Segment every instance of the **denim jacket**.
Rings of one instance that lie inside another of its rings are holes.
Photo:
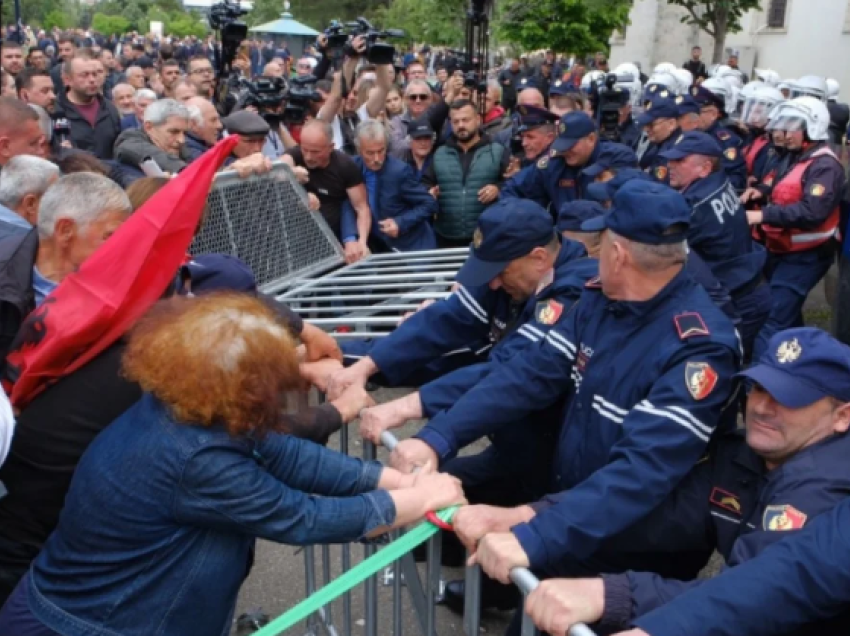
[[[237,594],[246,573],[250,549],[256,536],[288,545],[354,541],[395,519],[395,507],[387,491],[375,490],[382,465],[362,462],[292,436],[272,434],[261,440],[232,437],[223,429],[177,423],[165,405],[148,394],[104,430],[89,447],[76,470],[59,523],[34,563],[28,580],[29,606],[34,615],[47,626],[67,636],[179,636],[228,634]]]

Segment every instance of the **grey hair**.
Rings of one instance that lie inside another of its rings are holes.
[[[503,94],[501,84],[496,80],[490,79],[487,83],[487,87],[488,91],[491,90],[495,90],[498,95],[497,101],[501,101]]]
[[[52,141],[53,131],[53,122],[51,117],[44,108],[35,104],[28,104],[31,109],[38,115],[39,125],[47,141]]]
[[[684,264],[687,259],[688,249],[686,241],[656,245],[641,243],[625,238],[609,230],[613,238],[627,245],[638,268],[647,273],[662,271],[673,266]]]
[[[374,119],[364,121],[359,124],[356,129],[354,143],[359,152],[361,140],[374,141],[382,139],[389,148],[390,138],[386,125],[379,121]]]
[[[427,89],[429,94],[431,93],[431,88],[427,81],[418,79],[410,81],[405,89],[405,96],[407,95],[411,88],[416,87],[423,87]]]
[[[155,92],[149,89],[138,89],[134,94],[134,104],[138,105],[141,99],[147,99],[155,101],[157,100],[157,96]]]
[[[144,122],[157,126],[165,124],[168,119],[172,117],[177,117],[188,121],[190,118],[190,113],[186,106],[172,99],[163,99],[152,102],[145,110],[144,115]]]
[[[75,173],[62,177],[47,189],[40,202],[38,217],[38,234],[40,238],[45,239],[52,237],[55,231],[56,222],[60,219],[71,219],[80,227],[85,227],[106,212],[111,211],[132,213],[132,206],[124,190],[108,177],[91,173]]]
[[[191,105],[187,106],[186,107],[189,114],[190,123],[195,125],[199,127],[203,126],[203,118],[199,107]]]
[[[27,155],[19,155],[12,158],[4,167],[0,175],[0,204],[14,210],[21,203],[24,197],[30,194],[43,195],[54,179],[60,177],[60,170],[54,163],[38,157]]]

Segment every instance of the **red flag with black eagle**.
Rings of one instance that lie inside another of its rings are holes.
[[[235,135],[224,139],[181,172],[143,205],[75,272],[67,277],[24,322],[7,358],[7,368],[4,386],[16,409],[23,409],[46,387],[83,366],[115,342],[160,298],[175,275],[188,250],[200,219],[216,172],[230,154],[239,138]]]

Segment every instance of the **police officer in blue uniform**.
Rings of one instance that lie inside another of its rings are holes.
[[[678,121],[681,132],[688,132],[699,129],[700,117],[700,105],[689,95],[680,95],[675,98],[678,110]]]
[[[467,506],[455,518],[455,529],[468,548],[478,543],[476,559],[488,574],[505,583],[510,569],[520,565],[548,571],[593,557],[605,541],[636,523],[662,502],[704,453],[715,430],[734,427],[733,376],[739,365],[739,344],[733,326],[685,271],[686,237],[691,210],[681,195],[660,184],[634,180],[619,188],[611,212],[582,226],[585,231],[601,231],[600,278],[590,282],[573,310],[564,312],[546,337],[495,369],[447,411],[432,419],[413,439],[402,441],[391,454],[392,465],[406,471],[427,461],[440,461],[447,472],[476,457],[448,461],[462,448],[477,439],[512,427],[522,429],[530,412],[558,404],[565,405],[547,496],[533,505],[498,509]],[[623,569],[634,565],[624,556],[606,555],[593,567]],[[659,571],[672,572],[681,566],[678,559],[658,564]]]
[[[512,147],[512,154],[520,156],[519,163],[520,170],[535,164],[548,154],[556,133],[556,126],[559,120],[558,116],[542,108],[533,106],[519,105],[516,110],[518,124],[516,131],[520,144],[521,153],[514,152]],[[544,139],[549,141],[543,144]]]
[[[450,296],[417,312],[386,337],[353,347],[347,344],[342,347],[345,358],[356,355],[356,362],[332,376],[328,389],[328,398],[333,399],[354,382],[364,386],[371,376],[381,373],[381,383],[392,386],[419,385],[466,364],[485,359],[491,347],[502,339],[517,321],[527,300],[534,291],[515,284],[501,285],[493,283],[470,287],[460,284]],[[505,252],[511,260],[527,255],[529,240],[523,232],[528,232],[534,241],[538,238],[533,225],[523,229],[521,222],[525,214],[536,215],[540,208],[530,201],[498,202],[496,215],[486,231],[502,222],[506,210],[513,214],[511,228],[515,246]],[[453,365],[456,355],[444,356],[457,350],[473,351],[477,357],[461,354],[461,364]],[[473,247],[484,234],[480,230],[474,238]],[[577,258],[584,252],[577,248],[573,253]],[[553,227],[549,218],[549,231]]]
[[[688,237],[688,246],[698,254],[731,295],[736,311],[740,318],[738,327],[747,360],[760,329],[769,315],[771,304],[770,289],[762,274],[767,255],[763,247],[752,240],[746,213],[722,165],[723,150],[716,140],[705,132],[693,131],[682,134],[669,149],[662,152],[661,156],[668,160],[671,186],[681,192],[693,209]]]
[[[819,516],[825,514],[850,495],[850,466],[846,460],[850,446],[850,349],[819,329],[799,328],[777,333],[759,363],[740,374],[754,382],[747,405],[746,429],[721,437],[711,450],[707,461],[699,463],[666,502],[640,523],[650,544],[638,546],[633,535],[624,537],[630,549],[666,547],[672,551],[702,550],[707,555],[715,549],[723,555],[728,569],[760,557],[768,547],[797,533]],[[607,628],[622,628],[688,590],[701,586],[704,580],[671,580],[649,572],[603,575],[604,586],[597,581],[569,581],[552,585],[560,588],[560,597],[576,599],[591,595],[592,603],[582,603],[589,613],[573,617],[575,621],[599,622]],[[817,635],[850,633],[850,611],[829,624],[809,625],[806,632]],[[677,519],[677,531],[671,535],[648,531],[665,525],[669,518]],[[564,605],[555,601],[560,613],[573,610],[568,599]]]
[[[723,166],[732,184],[739,193],[744,191],[747,186],[747,165],[743,154],[744,146],[743,140],[730,128],[722,124],[722,120],[727,116],[724,97],[713,92],[702,86],[692,86],[691,95],[700,107],[700,129],[717,139],[723,149]]]
[[[562,117],[558,125],[558,136],[552,145],[550,155],[542,157],[535,165],[522,170],[503,185],[500,195],[502,200],[515,199],[531,199],[546,207],[551,205],[554,218],[563,203],[585,197],[586,188],[594,179],[583,173],[584,168],[596,162],[601,153],[630,151],[622,145],[600,140],[595,122],[584,112],[571,112]]]
[[[620,120],[618,124],[619,143],[627,146],[633,150],[637,148],[641,138],[642,132],[640,128],[633,117],[630,99],[631,93],[630,89],[618,87],[619,90],[625,103],[620,109]]]
[[[657,181],[665,184],[669,183],[667,161],[659,154],[672,145],[681,133],[678,124],[678,108],[671,93],[665,89],[657,93],[653,100],[647,103],[643,114],[637,119],[637,123],[645,132],[650,142],[648,146],[640,157],[640,167]]]

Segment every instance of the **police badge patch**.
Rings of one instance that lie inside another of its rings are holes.
[[[790,505],[772,505],[766,507],[763,517],[763,529],[769,531],[784,531],[797,530],[803,528],[808,516]]]
[[[718,375],[708,363],[702,362],[687,362],[685,370],[685,378],[687,389],[694,399],[698,401],[703,399],[708,396],[712,392],[716,385],[718,380]]]
[[[667,166],[659,166],[655,168],[654,175],[657,180],[662,181],[666,180],[668,172]]]
[[[549,159],[548,157],[544,156],[537,163],[537,167],[540,169],[544,169],[547,167]]]
[[[472,243],[474,248],[478,249],[483,241],[483,235],[480,229],[476,228],[473,234],[473,239]]]
[[[558,183],[558,187],[563,188],[571,188],[575,186],[575,181],[572,179],[561,179]]]
[[[825,187],[820,184],[815,184],[811,187],[810,191],[812,195],[817,197],[822,196],[825,192]]]
[[[742,514],[742,508],[738,496],[733,494],[718,487],[714,487],[710,495],[710,503],[722,508],[739,516]]]
[[[728,148],[723,153],[725,158],[730,161],[734,161],[736,159],[737,155],[737,150],[734,148]]]
[[[560,317],[563,311],[563,305],[554,300],[544,301],[538,302],[535,311],[536,319],[540,324],[550,325],[554,324]]]

